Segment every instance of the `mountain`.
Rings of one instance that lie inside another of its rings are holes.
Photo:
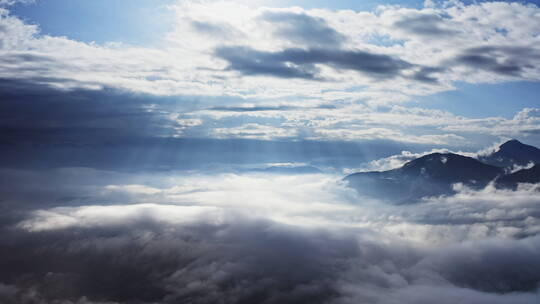
[[[503,176],[497,180],[497,186],[501,188],[511,188],[515,189],[518,183],[540,183],[540,164],[537,164],[532,167],[527,169],[523,169],[513,173]]]
[[[536,148],[536,147],[524,144],[517,140],[513,139],[502,144],[497,151],[488,155],[479,157],[479,160],[487,164],[502,167],[512,167],[515,165],[524,166],[530,163],[540,164],[540,149]]]
[[[409,162],[397,170],[409,176],[420,176],[432,180],[455,183],[457,182],[482,181],[489,181],[503,172],[500,168],[485,164],[473,158],[451,153],[432,153]]]
[[[387,171],[377,172],[362,172],[349,175],[344,179],[361,194],[391,201],[400,204],[414,202],[425,196],[435,196],[453,193],[452,184],[461,183],[473,188],[482,188],[497,177],[504,174],[504,169],[483,163],[473,158],[451,153],[432,153],[411,161],[399,168]]]
[[[496,152],[476,159],[452,153],[432,153],[413,160],[396,169],[385,171],[362,172],[349,175],[344,180],[362,195],[370,196],[397,204],[418,202],[422,197],[431,196],[436,196],[455,193],[452,184],[461,183],[473,189],[482,189],[493,180],[498,188],[516,189],[519,183],[540,183],[540,149],[520,142],[516,140],[510,140],[500,146]],[[536,165],[509,174],[508,167],[522,166],[532,163]]]

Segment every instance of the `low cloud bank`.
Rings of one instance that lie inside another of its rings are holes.
[[[116,173],[84,169],[66,169],[63,176],[54,179],[55,189],[40,188],[36,181],[52,173],[47,171],[27,175],[27,184],[18,206],[16,188],[3,205],[13,207],[4,211],[0,247],[3,253],[0,262],[0,299],[4,303],[349,303],[537,303],[539,299],[540,267],[540,199],[538,185],[522,185],[514,191],[491,188],[476,191],[457,185],[457,194],[449,197],[426,198],[423,203],[405,206],[393,206],[360,197],[340,181],[342,177],[322,174],[288,176],[272,174],[173,175]]]

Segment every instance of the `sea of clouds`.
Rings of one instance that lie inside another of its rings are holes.
[[[425,198],[421,203],[410,205],[385,204],[362,196],[346,186],[341,175],[322,174],[288,175],[257,173],[212,174],[177,172],[152,173],[105,171],[86,168],[64,168],[39,171],[1,170],[2,211],[0,218],[0,303],[364,303],[538,303],[540,296],[540,204],[539,185],[522,185],[515,191],[497,189],[491,186],[478,192],[456,184],[457,195],[445,197]]]

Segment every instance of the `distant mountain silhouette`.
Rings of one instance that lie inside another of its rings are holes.
[[[515,165],[524,166],[530,163],[540,164],[540,149],[533,146],[527,145],[522,143],[517,140],[513,139],[502,144],[497,151],[488,155],[479,157],[479,160],[485,163],[496,166],[503,167],[511,167]]]
[[[407,163],[400,168],[381,172],[362,172],[349,175],[345,179],[350,186],[358,190],[361,194],[389,200],[395,203],[408,203],[416,201],[422,197],[429,196],[435,196],[453,193],[452,184],[461,183],[473,188],[483,188],[491,181],[504,173],[504,169],[483,163],[473,158],[451,153],[432,153],[411,161]]]
[[[471,188],[478,189],[484,188],[488,183],[493,182],[499,188],[516,189],[519,183],[540,183],[540,149],[520,142],[516,140],[510,140],[499,147],[495,152],[476,159],[452,153],[432,153],[413,160],[396,169],[385,171],[362,172],[349,175],[344,179],[361,194],[381,199],[398,204],[418,202],[422,197],[454,194],[453,184],[461,183]],[[509,168],[528,165],[532,163],[536,164],[532,167],[511,173]]]
[[[540,183],[540,164],[536,164],[532,168],[519,170],[519,171],[503,176],[497,180],[497,186],[501,188],[511,188],[515,189],[518,183]]]

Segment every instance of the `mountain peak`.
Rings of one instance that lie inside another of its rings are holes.
[[[456,182],[460,182],[463,177],[467,177],[465,180],[473,179],[480,180],[485,176],[493,177],[500,173],[499,169],[483,163],[473,158],[453,153],[431,153],[411,161],[406,164],[397,170],[409,175],[424,175],[428,174],[432,178],[448,181]]]
[[[532,162],[536,164],[540,163],[540,149],[530,145],[524,144],[514,138],[500,145],[498,150],[488,155],[479,157],[480,160],[486,163],[497,166],[504,167],[511,167],[515,165],[519,165],[521,166],[526,165]]]
[[[515,139],[511,139],[506,142],[502,144],[504,145],[505,144],[517,143],[522,144],[519,140]]]
[[[499,146],[499,149],[507,148],[512,147],[518,147],[529,146],[520,142],[520,141],[516,139],[512,139],[510,140],[509,140]]]

